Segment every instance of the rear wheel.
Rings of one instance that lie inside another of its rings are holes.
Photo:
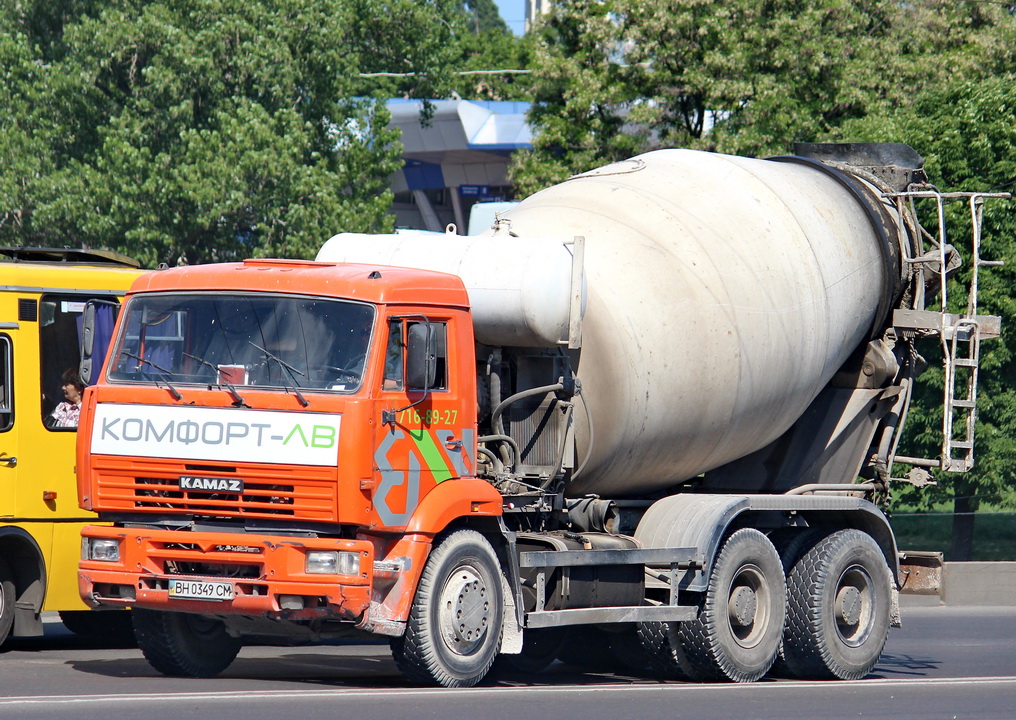
[[[802,556],[823,538],[826,533],[825,529],[809,528],[800,529],[796,528],[777,532],[769,536],[775,547],[780,557],[785,576],[789,578],[792,569]],[[781,641],[778,655],[770,674],[779,677],[797,677],[788,667],[785,660],[784,641]],[[788,589],[788,618],[790,613],[790,594]]]
[[[6,562],[0,557],[0,646],[7,638],[13,625],[14,615],[15,593],[14,577]]]
[[[664,677],[684,680],[688,679],[677,660],[671,642],[671,622],[638,622],[637,631],[639,640],[648,660],[651,671]]]
[[[692,680],[728,680],[736,682],[752,682],[762,677],[774,663],[779,649],[786,609],[786,585],[779,556],[767,537],[755,529],[742,529],[732,534],[726,541],[713,566],[708,587],[696,620],[670,624],[670,643],[680,669]]]
[[[869,674],[877,663],[887,640],[890,622],[892,577],[881,549],[867,533],[851,529],[836,532],[823,539],[797,561],[788,576],[788,614],[783,643],[785,665],[794,676],[804,678],[859,679]]]
[[[424,684],[451,687],[470,687],[481,681],[491,668],[500,647],[504,606],[500,566],[489,542],[480,534],[471,530],[459,530],[445,537],[432,551],[424,568],[405,633],[391,642],[392,653],[398,667],[410,680]]]
[[[184,677],[213,677],[225,670],[236,657],[242,645],[241,640],[228,635],[222,622],[208,617],[193,614],[134,609],[132,613],[135,633],[138,645],[148,662],[157,670],[165,675]]]

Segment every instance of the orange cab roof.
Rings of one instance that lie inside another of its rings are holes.
[[[210,291],[237,292],[275,292],[352,299],[375,303],[454,306],[468,307],[468,297],[460,278],[454,275],[432,271],[388,266],[273,259],[248,259],[241,263],[228,263],[185,266],[150,272],[143,275],[132,285],[131,292]]]

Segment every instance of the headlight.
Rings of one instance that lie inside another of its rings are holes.
[[[120,541],[113,539],[89,538],[83,538],[82,547],[82,560],[113,562],[120,562]]]
[[[359,553],[340,551],[309,551],[306,556],[305,572],[311,574],[359,575]]]

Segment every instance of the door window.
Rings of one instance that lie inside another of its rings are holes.
[[[11,339],[6,335],[0,335],[0,432],[5,432],[11,429],[14,421],[13,406],[13,379],[12,374],[13,364]]]
[[[40,341],[40,377],[42,400],[42,417],[44,425],[52,431],[73,430],[77,427],[82,392],[91,379],[82,379],[79,374],[81,358],[82,316],[89,297],[78,295],[46,295],[41,299],[39,307]],[[108,345],[118,304],[114,302],[106,302],[97,311],[93,356],[102,360]],[[97,362],[91,376],[98,377]]]
[[[404,389],[406,346],[409,328],[423,323],[417,319],[393,318],[389,322],[389,333],[387,343],[384,383],[384,389]],[[429,390],[444,390],[448,388],[447,367],[447,324],[443,322],[429,322],[435,334],[437,348],[436,357],[436,377],[433,385]]]

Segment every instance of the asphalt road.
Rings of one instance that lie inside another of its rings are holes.
[[[89,642],[67,633],[59,623],[48,624],[46,638],[13,642],[0,657],[0,718],[63,720],[154,717],[228,720],[346,718],[361,720],[404,718],[554,720],[605,718],[726,718],[771,720],[790,718],[883,718],[895,720],[932,720],[955,718],[1011,720],[1016,717],[1016,608],[904,607],[904,628],[893,630],[882,660],[871,677],[855,682],[814,682],[769,680],[747,685],[670,682],[610,673],[583,673],[559,663],[538,676],[502,674],[468,690],[422,689],[409,686],[397,672],[385,645],[338,645],[292,648],[248,647],[222,676],[205,681],[162,677],[148,666],[137,649],[114,642]]]

